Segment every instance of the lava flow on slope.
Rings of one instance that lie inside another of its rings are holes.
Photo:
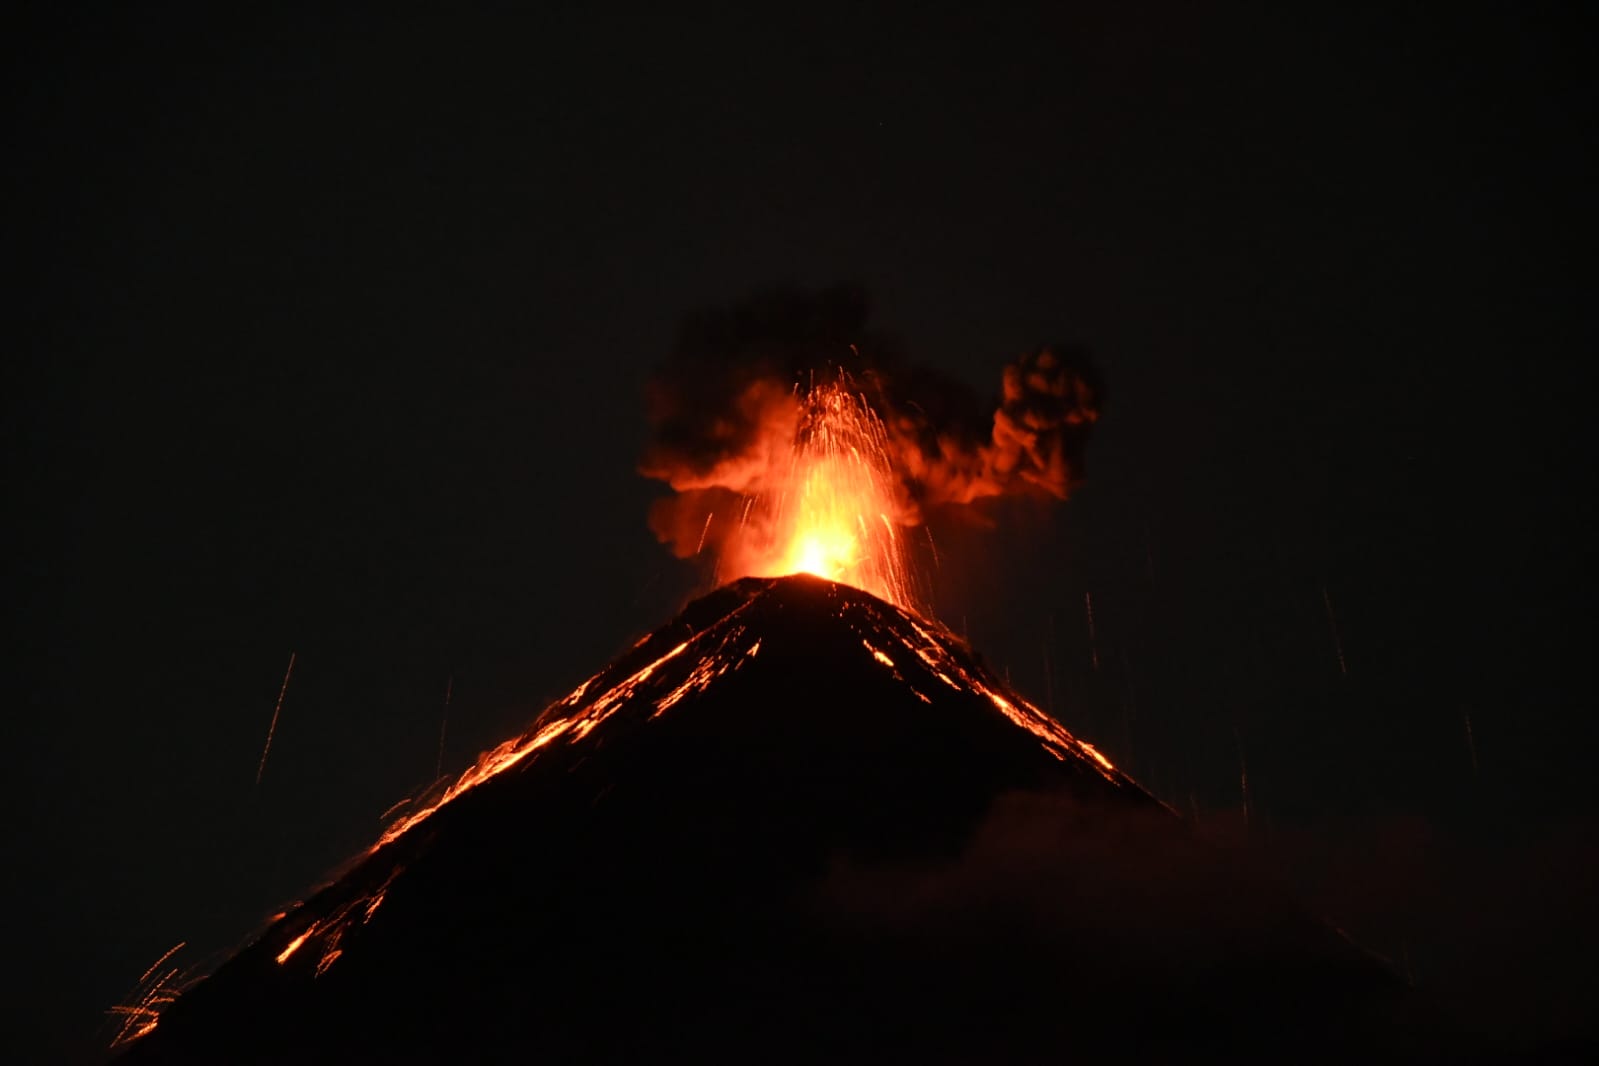
[[[856,1060],[886,1054],[993,1061],[1033,1057],[1052,1047],[1239,1049],[1237,1029],[1262,1013],[1319,1034],[1363,1032],[1357,1020],[1392,990],[1377,966],[1266,887],[1235,878],[1191,839],[1182,823],[1096,752],[997,680],[968,647],[936,624],[847,585],[805,576],[741,580],[695,602],[390,829],[345,872],[167,1009],[155,1029],[129,1049],[128,1062],[557,1061],[674,1057]]]

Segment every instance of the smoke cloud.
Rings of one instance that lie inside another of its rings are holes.
[[[659,367],[646,392],[650,434],[639,471],[672,487],[676,494],[656,502],[649,519],[652,530],[682,558],[720,549],[749,521],[748,500],[770,490],[785,476],[802,414],[801,393],[814,377],[848,372],[885,425],[896,488],[893,519],[904,526],[918,524],[929,507],[970,504],[989,497],[1033,493],[1065,499],[1082,480],[1084,450],[1101,409],[1102,381],[1086,350],[1063,346],[1039,347],[1003,368],[998,396],[985,402],[971,386],[914,363],[888,337],[869,328],[870,300],[858,287],[841,286],[819,291],[771,290],[729,307],[698,312],[685,319],[668,359]]]
[[[905,391],[896,393],[893,380],[886,380],[884,401],[907,489],[919,505],[968,504],[982,498],[1036,491],[1064,500],[1082,480],[1084,450],[1099,413],[1103,385],[1085,350],[1048,345],[1024,354],[1003,370],[1001,399],[975,418],[975,395],[965,386],[924,371],[912,376]]]

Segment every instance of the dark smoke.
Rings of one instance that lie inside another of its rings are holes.
[[[671,353],[650,382],[646,398],[650,435],[639,471],[667,483],[677,492],[652,508],[650,527],[682,557],[718,545],[738,527],[741,498],[758,492],[783,475],[799,413],[796,387],[803,389],[812,376],[845,370],[855,378],[888,427],[901,493],[899,521],[915,525],[928,507],[970,504],[985,497],[1040,492],[1063,500],[1082,481],[1084,449],[1100,412],[1102,381],[1086,350],[1050,345],[1023,354],[1003,370],[1000,395],[985,402],[971,386],[911,362],[890,338],[869,328],[870,301],[860,287],[839,286],[818,291],[779,289],[765,291],[732,306],[693,313],[683,323]]]
[[[925,371],[912,376],[908,389],[896,393],[893,380],[887,381],[886,406],[891,433],[900,450],[901,474],[914,499],[922,505],[967,504],[982,498],[1038,490],[1064,500],[1082,480],[1084,450],[1098,416],[1103,389],[1098,372],[1084,349],[1048,345],[1024,354],[1003,370],[1001,399],[982,416],[974,417],[975,397],[967,387]]]

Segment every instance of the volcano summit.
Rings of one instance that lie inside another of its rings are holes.
[[[865,1060],[1030,1061],[1114,1050],[1137,1061],[1234,1057],[1369,1059],[1395,1049],[1381,1026],[1402,989],[1389,973],[1267,884],[1238,872],[1108,761],[995,679],[971,649],[937,625],[849,586],[797,576],[737,581],[697,601],[392,827],[344,872],[171,1006],[125,1056],[128,1063],[496,1062]]]

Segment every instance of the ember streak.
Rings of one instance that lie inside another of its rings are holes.
[[[112,1048],[124,1046],[153,1031],[158,1023],[161,1012],[187,987],[182,966],[165,966],[187,943],[181,940],[156,960],[140,978],[137,986],[124,1003],[112,1008],[108,1013],[119,1021],[118,1030],[112,1041]]]

